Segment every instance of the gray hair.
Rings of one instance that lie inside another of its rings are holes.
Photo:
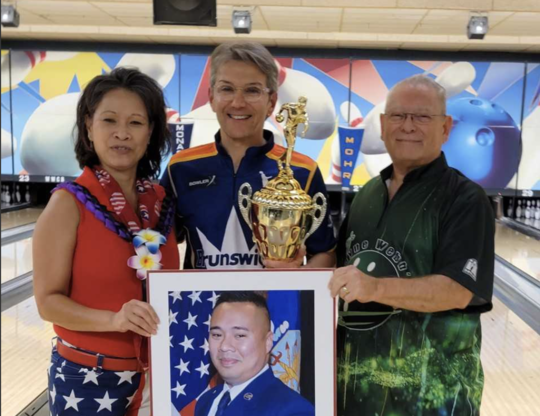
[[[212,88],[214,87],[218,70],[222,66],[230,61],[241,61],[247,63],[256,65],[262,73],[266,75],[267,81],[267,86],[270,90],[270,93],[277,92],[278,88],[278,69],[273,57],[267,49],[262,44],[248,41],[237,41],[224,43],[216,47],[211,56],[211,67],[210,84]]]
[[[437,97],[440,102],[443,114],[446,114],[446,103],[447,97],[445,88],[433,79],[428,76],[421,74],[417,74],[401,81],[394,85],[389,92],[387,96],[387,104],[389,99],[395,90],[403,86],[416,87],[422,87],[426,88],[431,89],[435,92]]]

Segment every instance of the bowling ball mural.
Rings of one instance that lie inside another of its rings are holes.
[[[538,103],[540,95],[540,64],[481,62],[358,60],[275,56],[279,71],[278,105],[297,100],[302,95],[307,97],[310,126],[305,138],[297,139],[295,150],[316,160],[327,184],[341,184],[344,164],[352,161],[342,160],[338,127],[364,130],[361,146],[355,155],[355,162],[350,179],[350,185],[363,185],[392,162],[380,137],[379,113],[383,112],[388,91],[398,82],[412,75],[423,74],[432,78],[446,89],[448,94],[448,112],[455,121],[448,141],[443,147],[449,164],[484,187],[493,189],[519,186],[525,186],[529,189],[540,189],[540,147],[536,144],[540,131]],[[19,175],[49,175],[76,176],[80,171],[73,152],[73,135],[75,98],[93,77],[123,65],[135,66],[155,79],[163,88],[168,107],[167,112],[176,150],[212,142],[220,126],[208,102],[209,74],[209,58],[207,54],[145,54],[90,52],[57,52],[13,50],[11,60],[6,59],[6,51],[2,52],[2,80],[12,73],[11,82],[2,86],[2,174]],[[275,121],[275,112],[265,121],[265,128],[272,131],[278,144],[283,144],[283,126]],[[162,173],[168,161],[169,154],[162,163]],[[180,129],[185,124],[190,124],[190,129]]]
[[[381,139],[379,114],[384,111],[384,101],[389,90],[400,81],[411,76],[421,74],[431,78],[445,88],[447,95],[447,113],[455,120],[448,140],[442,148],[450,166],[459,170],[465,175],[485,188],[494,189],[523,186],[527,189],[540,189],[540,169],[535,161],[540,160],[540,146],[535,145],[535,138],[540,137],[540,125],[535,124],[534,113],[540,99],[540,65],[536,64],[485,62],[384,61],[383,61],[353,61],[352,75],[351,105],[357,106],[364,115],[363,124],[365,132],[359,157],[351,184],[361,184],[378,175],[380,171],[390,164],[391,160]],[[359,173],[368,173],[368,179],[364,175],[361,182]],[[365,83],[356,83],[354,79],[362,79]],[[536,130],[536,135],[531,134],[529,130]]]
[[[447,112],[453,119],[453,126],[448,141],[442,146],[449,165],[459,170],[466,176],[486,188],[504,188],[509,182],[517,171],[521,157],[520,130],[510,115],[500,105],[479,97],[468,97],[453,100],[448,103]]]

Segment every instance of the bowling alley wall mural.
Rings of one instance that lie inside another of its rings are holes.
[[[447,113],[453,117],[453,127],[448,141],[443,147],[449,164],[488,190],[511,188],[540,190],[540,64],[487,62],[324,59],[277,57],[279,72],[278,108],[285,102],[297,101],[299,96],[308,97],[307,108],[310,119],[309,131],[296,141],[296,149],[317,161],[327,184],[341,185],[346,189],[356,185],[363,185],[391,162],[382,140],[379,116],[384,110],[386,95],[390,88],[402,79],[415,74],[426,74],[445,87],[448,95]],[[163,87],[168,106],[167,115],[174,149],[178,150],[211,142],[219,127],[215,116],[208,102],[209,60],[206,55],[25,51],[15,50],[10,53],[2,50],[2,169],[2,175],[14,175],[13,180],[55,182],[76,176],[81,173],[73,152],[73,142],[76,104],[82,88],[95,76],[109,71],[119,66],[134,66],[152,77]],[[282,126],[276,122],[275,114],[267,119],[264,127],[274,132],[277,142],[283,145]]]

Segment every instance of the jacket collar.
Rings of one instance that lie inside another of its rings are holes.
[[[249,157],[254,157],[259,155],[263,155],[269,152],[274,146],[274,137],[272,132],[268,130],[263,130],[263,137],[266,143],[261,146],[254,146],[247,149],[245,155]],[[215,135],[215,139],[216,147],[218,151],[221,155],[228,155],[227,151],[222,144],[221,139],[220,130]]]
[[[417,168],[408,173],[405,177],[403,183],[406,183],[425,178],[433,176],[438,176],[444,171],[449,168],[443,151],[440,156],[433,161],[426,165]],[[393,164],[392,164],[381,171],[380,175],[382,180],[384,182],[391,178],[393,171]]]

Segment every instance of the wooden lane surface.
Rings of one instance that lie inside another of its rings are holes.
[[[32,297],[1,313],[1,395],[2,399],[1,408],[1,416],[15,416],[47,388],[47,371],[50,362],[51,346],[51,340],[54,335],[51,324],[43,322],[38,314],[34,298]]]
[[[540,335],[533,330],[523,321],[500,301],[494,297],[494,309],[490,312],[482,315],[482,326],[483,334],[481,355],[485,376],[485,383],[481,411],[481,416],[538,416],[540,411]]]
[[[8,244],[1,247],[1,283],[4,283],[21,275],[33,270],[32,253],[32,238],[25,239]]]
[[[1,214],[1,231],[8,229],[28,224],[37,221],[37,219],[43,210],[43,208],[28,208],[20,210],[14,211]]]
[[[495,297],[493,311],[482,315],[483,335],[482,358],[485,375],[485,383],[481,412],[482,416],[538,416],[540,407],[540,336]],[[39,317],[33,296],[2,313],[1,372],[2,407],[1,416],[15,416],[38,395],[46,388],[51,346],[51,340],[54,335],[51,324],[44,323]]]
[[[540,280],[540,241],[512,229],[500,223],[496,223],[495,246],[495,253],[532,277]]]

